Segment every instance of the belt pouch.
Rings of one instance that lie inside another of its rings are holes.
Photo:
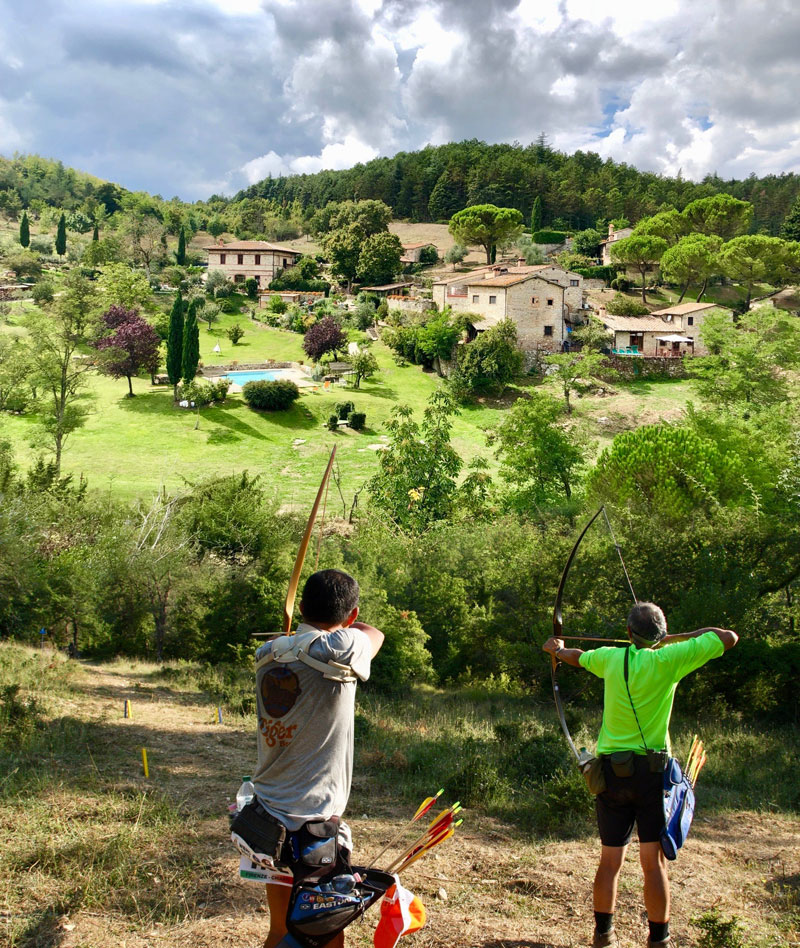
[[[620,751],[608,755],[615,776],[622,778],[628,778],[633,776],[635,771],[634,755],[634,751]]]
[[[255,852],[270,856],[274,859],[278,859],[286,836],[286,828],[262,807],[258,800],[254,799],[238,812],[231,823],[231,831],[239,835],[251,848]]]
[[[334,866],[337,856],[338,844],[339,816],[335,816],[328,820],[308,822],[301,827],[294,836],[298,850],[297,857],[304,865],[311,867]]]

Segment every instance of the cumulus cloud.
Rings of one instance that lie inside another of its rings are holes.
[[[710,172],[736,177],[800,169],[800,99],[796,94],[799,76],[800,10],[792,0],[662,0],[656,8],[637,0],[600,4],[593,0],[86,0],[78,5],[56,0],[31,4],[0,0],[0,151],[34,150],[131,187],[190,199],[208,196],[211,190],[231,192],[263,177],[341,168],[380,155],[461,138],[528,142],[543,130],[558,148],[591,150],[648,169],[698,178]]]

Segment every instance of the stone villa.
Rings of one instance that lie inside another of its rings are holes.
[[[252,277],[265,290],[280,270],[294,266],[301,255],[299,252],[264,241],[254,240],[242,240],[208,247],[208,273],[220,269],[228,279],[238,283]]]
[[[557,266],[546,264],[537,266],[503,266],[485,267],[444,279],[432,284],[433,300],[439,309],[450,306],[453,311],[473,314],[477,317],[472,324],[476,332],[487,330],[507,317],[516,324],[520,347],[529,355],[540,350],[556,352],[561,350],[573,325],[581,324],[586,316],[583,289],[583,279],[579,274],[564,270]]]
[[[730,310],[712,303],[689,302],[677,304],[654,311],[647,316],[631,317],[612,316],[601,310],[599,317],[604,326],[614,336],[613,348],[617,350],[636,349],[639,355],[654,357],[680,357],[684,355],[705,355],[709,352],[704,345],[700,336],[703,320],[711,313],[721,312],[732,318]]]

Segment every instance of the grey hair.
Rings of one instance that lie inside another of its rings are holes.
[[[660,607],[651,602],[637,602],[631,609],[628,615],[627,622],[628,627],[635,641],[647,648],[657,644],[667,635],[667,623],[663,612]]]

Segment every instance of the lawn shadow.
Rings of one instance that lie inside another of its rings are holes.
[[[358,389],[347,389],[348,394],[358,393],[391,400],[398,401],[398,395],[397,390],[382,383],[363,383]]]

